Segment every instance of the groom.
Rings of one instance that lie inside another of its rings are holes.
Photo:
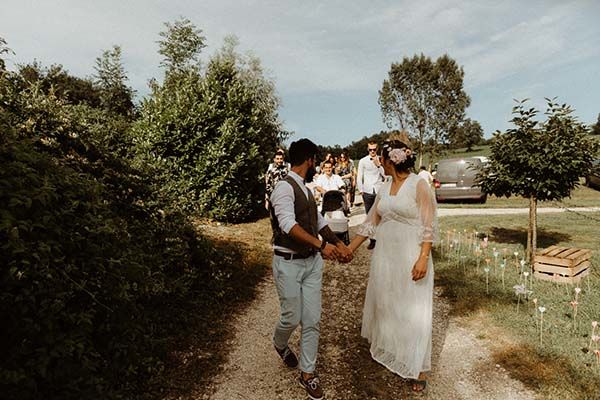
[[[270,198],[274,256],[272,265],[274,278],[280,302],[280,319],[276,326],[273,339],[275,348],[286,365],[294,369],[298,364],[298,359],[288,346],[288,341],[293,331],[301,324],[300,357],[300,383],[306,390],[311,399],[318,400],[324,397],[315,369],[319,336],[319,324],[321,312],[321,291],[323,264],[323,259],[336,259],[343,262],[349,262],[352,258],[351,252],[331,230],[318,210],[312,193],[304,184],[311,181],[316,172],[317,145],[307,139],[302,139],[292,143],[289,150],[291,169],[288,175],[277,183]]]

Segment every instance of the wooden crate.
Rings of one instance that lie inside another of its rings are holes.
[[[551,246],[538,252],[534,259],[534,276],[539,279],[562,283],[576,283],[589,274],[590,260],[592,253],[590,249],[571,248]]]

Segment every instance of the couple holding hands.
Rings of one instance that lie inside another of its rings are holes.
[[[280,315],[273,338],[275,349],[287,366],[293,368],[300,364],[300,382],[312,400],[323,399],[323,391],[318,377],[315,372],[319,337],[319,324],[321,313],[321,288],[324,258],[350,263],[354,251],[368,238],[377,234],[377,245],[373,253],[363,313],[361,335],[369,340],[372,358],[398,375],[412,380],[412,390],[421,391],[426,387],[425,372],[430,370],[431,350],[433,284],[432,244],[437,235],[436,202],[427,182],[412,172],[415,158],[408,144],[408,138],[387,140],[382,147],[381,162],[388,178],[379,191],[364,223],[358,227],[356,236],[347,247],[329,228],[319,212],[311,192],[305,186],[315,175],[318,146],[306,138],[292,143],[289,150],[291,170],[287,177],[277,183],[270,199],[274,254],[272,266],[274,279],[280,302]],[[298,325],[301,325],[300,361],[288,345],[289,338]]]

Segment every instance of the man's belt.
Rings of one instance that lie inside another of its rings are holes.
[[[306,259],[312,257],[316,254],[316,252],[312,252],[308,254],[302,254],[294,253],[296,254],[281,251],[279,250],[274,250],[274,254],[278,256],[280,256],[286,260],[302,259]]]

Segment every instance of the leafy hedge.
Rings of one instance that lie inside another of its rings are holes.
[[[210,279],[214,281],[220,267],[208,243],[197,236],[181,214],[166,207],[148,171],[135,167],[117,155],[131,152],[127,123],[119,118],[84,105],[70,105],[50,94],[43,94],[35,84],[26,90],[17,90],[0,74],[0,283],[0,320],[2,324],[0,390],[4,398],[30,399],[109,398],[125,393],[160,368],[163,328],[154,311],[157,305],[189,297]]]

